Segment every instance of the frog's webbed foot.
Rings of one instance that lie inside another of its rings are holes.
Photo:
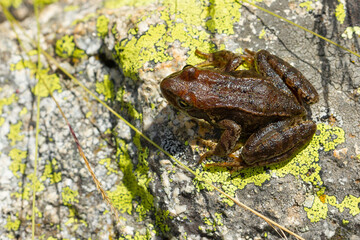
[[[241,55],[235,54],[229,51],[223,50],[212,53],[205,53],[198,50],[197,51],[196,49],[195,54],[202,58],[206,59],[207,60],[195,66],[198,67],[204,67],[211,66],[225,72],[230,72],[235,70],[245,61],[242,57]]]
[[[221,167],[230,168],[230,173],[234,172],[238,170],[248,168],[252,166],[247,165],[240,157],[230,156],[234,154],[232,154],[228,156],[234,159],[232,160],[234,161],[226,162],[210,163],[205,165],[206,168],[213,167]]]
[[[255,69],[255,58],[256,52],[252,51],[248,49],[244,49],[245,53],[245,54],[240,55],[243,60],[243,62],[245,66],[246,67],[250,69],[250,70]]]

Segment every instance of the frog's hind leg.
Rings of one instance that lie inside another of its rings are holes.
[[[254,57],[255,61],[255,66],[258,72],[259,72],[265,76],[268,76],[279,89],[289,94],[291,94],[289,90],[290,88],[292,92],[298,99],[301,104],[303,100],[308,104],[314,103],[318,101],[319,97],[317,92],[311,83],[307,80],[303,74],[284,60],[270,53],[265,50],[261,50],[256,53]]]
[[[246,142],[241,153],[241,157],[245,164],[249,166],[263,166],[283,162],[292,158],[308,145],[316,131],[316,124],[311,121],[303,121],[300,119],[290,119],[288,120],[280,121],[269,125],[252,134]]]
[[[233,171],[253,167],[259,167],[278,163],[288,161],[306,147],[311,140],[316,130],[316,124],[311,121],[302,121],[299,119],[291,119],[289,120],[280,121],[269,125],[261,129],[257,132],[251,135],[243,147],[240,156],[232,161],[227,162],[206,164],[205,167],[230,167]]]

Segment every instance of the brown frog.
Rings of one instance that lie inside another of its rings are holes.
[[[317,102],[319,97],[317,91],[301,73],[287,62],[265,50],[261,50],[255,53],[249,50],[243,55],[235,54],[225,50],[207,54],[196,50],[196,54],[206,59],[206,61],[195,66],[187,65],[180,71],[172,74],[165,78],[160,85],[163,96],[175,107],[193,117],[204,120],[223,130],[222,134],[215,148],[201,155],[200,162],[211,156],[227,156],[237,150],[240,139],[246,139],[239,157],[230,162],[208,164],[205,166],[220,166],[242,168],[267,165],[289,160],[303,149],[311,140],[316,130],[316,124],[312,121],[306,119],[307,112],[304,107],[304,103],[308,104]],[[251,70],[235,70],[242,64],[247,64]]]

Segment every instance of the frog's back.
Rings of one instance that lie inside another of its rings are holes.
[[[197,107],[201,108],[205,111],[224,111],[233,115],[237,115],[242,114],[252,116],[276,118],[277,117],[285,118],[303,114],[305,110],[304,109],[294,96],[286,94],[277,88],[268,80],[264,77],[236,77],[229,75],[214,73],[210,79],[207,73],[207,79],[201,80],[201,75],[190,90],[198,93],[196,97],[196,103]]]

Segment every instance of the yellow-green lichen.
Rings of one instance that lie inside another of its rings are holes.
[[[301,7],[306,7],[306,10],[309,11],[313,10],[314,9],[313,4],[313,2],[311,1],[305,1],[307,2],[303,2],[298,5]]]
[[[344,6],[342,3],[339,3],[336,8],[335,13],[335,15],[338,21],[339,21],[342,25],[345,19],[346,15],[346,14]]]
[[[343,218],[342,223],[344,226],[348,225],[350,221],[345,219],[344,220]]]
[[[26,107],[25,107],[20,111],[19,116],[22,116],[26,114],[27,112],[28,114],[28,111]]]
[[[133,206],[136,206],[135,212],[138,212],[138,221],[142,221],[146,215],[153,207],[153,197],[148,190],[148,186],[151,179],[148,176],[148,164],[146,160],[148,156],[148,149],[141,147],[138,135],[135,135],[133,141],[138,148],[138,164],[135,169],[127,149],[127,145],[124,140],[117,138],[117,155],[119,167],[123,174],[123,181],[118,185],[114,191],[109,191],[108,195],[112,200],[113,205],[123,213],[125,212],[130,215],[133,214]]]
[[[34,210],[35,216],[36,216],[40,218],[44,217],[43,216],[43,215],[37,207],[35,207]],[[26,215],[26,220],[31,221],[32,219],[32,213],[31,215],[29,214]]]
[[[59,77],[55,74],[49,74],[49,69],[41,69],[37,76],[40,81],[38,81],[38,82],[32,90],[35,95],[40,95],[40,97],[45,97],[49,96],[49,89],[50,91],[50,92],[54,92],[56,90],[61,93],[62,89],[60,83]]]
[[[328,208],[327,204],[323,203],[320,199],[319,197],[315,197],[314,200],[313,204],[311,208],[304,207],[304,209],[307,213],[307,216],[311,222],[317,222],[321,220],[322,219],[326,219],[328,210]]]
[[[190,65],[200,60],[195,57],[194,51],[197,48],[207,52],[215,45],[209,41],[211,37],[209,33],[203,30],[199,30],[198,26],[203,25],[203,28],[209,28],[216,32],[229,34],[233,33],[233,25],[240,17],[239,9],[240,5],[232,1],[225,3],[212,2],[209,7],[206,1],[187,0],[179,2],[176,6],[170,1],[164,1],[165,10],[160,11],[150,12],[137,23],[144,21],[153,14],[160,14],[160,18],[165,22],[162,24],[150,25],[146,33],[137,37],[137,27],[130,29],[128,33],[130,36],[124,39],[115,46],[115,58],[126,76],[136,79],[139,69],[143,67],[146,62],[152,61],[155,63],[168,61],[173,58],[166,50],[168,46],[178,40],[183,48],[189,48],[190,55],[187,61]],[[212,17],[206,24],[205,20],[211,16]]]
[[[203,222],[208,226],[212,228],[205,230],[208,232],[213,232],[217,231],[217,227],[219,226],[223,226],[224,225],[222,221],[222,214],[220,213],[215,213],[215,218],[206,218],[208,217],[203,218]]]
[[[61,172],[55,172],[59,170],[59,167],[56,160],[54,159],[50,160],[52,161],[47,161],[47,163],[45,166],[44,172],[41,178],[40,179],[41,181],[45,181],[46,179],[50,179],[50,184],[52,184],[60,182],[62,178],[60,177],[62,176]]]
[[[340,212],[342,212],[346,209],[345,208],[349,209],[349,214],[353,215],[354,216],[360,213],[360,209],[359,207],[360,201],[360,197],[356,197],[352,195],[346,195],[341,203],[337,203],[338,200],[333,196],[327,196],[326,201],[326,203],[335,207],[339,209]]]
[[[18,97],[14,94],[13,93],[10,97],[6,98],[0,99],[0,116],[3,112],[3,108],[5,105],[9,105],[18,100]]]
[[[34,76],[35,72],[37,68],[37,66],[34,62],[27,60],[21,60],[14,64],[11,64],[10,66],[10,70],[13,71],[18,71],[27,68],[31,71],[30,74],[32,76]]]
[[[105,8],[114,9],[119,8],[123,6],[136,6],[134,7],[141,6],[145,6],[148,4],[152,3],[153,2],[157,2],[154,0],[139,0],[135,1],[131,0],[121,0],[123,1],[115,0],[105,0],[104,2],[104,6]]]
[[[259,39],[263,39],[266,34],[266,30],[264,29],[263,28],[259,34]]]
[[[56,54],[61,57],[64,58],[66,58],[71,57],[75,49],[75,46],[74,37],[69,35],[66,35],[61,38],[62,39],[57,40],[56,45]]]
[[[81,58],[85,55],[84,51],[76,47],[74,40],[74,36],[70,35],[65,35],[60,39],[56,41],[55,51],[57,55],[63,58],[68,58],[72,57],[77,58]]]
[[[96,25],[97,33],[101,38],[104,38],[108,33],[109,28],[108,27],[109,23],[109,19],[106,16],[102,15],[98,17]]]
[[[73,190],[68,186],[64,188],[63,189],[61,193],[62,197],[62,198],[64,205],[71,206],[71,203],[77,203],[79,202],[78,197],[79,194],[77,190]]]
[[[81,226],[79,225],[84,225],[86,228],[88,225],[85,220],[81,219],[79,219],[78,214],[75,208],[71,206],[68,207],[69,211],[68,219],[65,223],[66,227],[67,226],[71,225],[73,231],[75,231]]]
[[[5,227],[8,231],[17,231],[19,229],[21,222],[17,217],[15,220],[12,220],[11,216],[8,216]]]
[[[170,231],[170,227],[166,224],[168,218],[172,218],[169,215],[169,211],[167,210],[163,210],[159,209],[156,213],[155,217],[156,225],[160,230],[161,232],[165,233]]]
[[[102,82],[96,82],[96,90],[99,94],[103,94],[105,98],[105,102],[107,100],[112,100],[114,97],[115,96],[114,91],[114,85],[112,81],[110,79],[109,75],[104,75],[104,78]]]
[[[99,162],[99,164],[104,165],[105,165],[106,169],[108,170],[107,175],[110,175],[112,173],[117,173],[118,171],[118,169],[116,169],[110,166],[112,159],[110,158],[103,158],[105,159],[101,159]]]
[[[28,174],[27,177],[31,182],[32,183],[29,183],[32,190],[35,190],[36,192],[40,192],[44,190],[45,188],[44,184],[36,177],[34,177],[34,173],[30,173],[32,174]]]
[[[10,130],[8,135],[7,135],[9,140],[11,141],[10,144],[12,146],[14,146],[15,145],[17,141],[21,141],[23,140],[25,136],[20,134],[22,125],[23,124],[20,120],[19,122],[15,124],[11,124],[10,126]]]
[[[127,109],[127,111],[128,115],[135,119],[142,121],[142,113],[139,113],[135,108],[130,102],[125,103],[123,99],[126,92],[124,89],[125,88],[121,88],[117,91],[116,96],[116,98],[115,99],[120,102],[121,106],[121,110]]]
[[[86,118],[90,118],[92,116],[93,112],[92,111],[88,111],[90,112],[87,112],[85,116]]]
[[[346,38],[348,39],[352,39],[353,37],[354,32],[356,35],[360,36],[360,28],[359,26],[355,26],[353,27],[347,27],[343,34],[341,36],[346,39]],[[358,92],[360,92],[359,90]]]
[[[37,0],[36,2],[38,5],[38,7],[42,8],[46,6],[47,5],[49,5],[53,3],[55,3],[59,0]]]
[[[144,234],[140,234],[139,232],[135,232],[135,234],[133,235],[126,235],[119,238],[119,240],[147,240],[154,239],[156,234],[156,230],[154,230],[154,226],[151,224],[147,224],[146,229],[146,233]]]
[[[241,5],[237,2],[232,0],[228,0],[220,1],[210,0],[210,5],[207,9],[207,14],[210,19],[206,21],[206,25],[207,29],[214,33],[234,34],[233,27],[234,23],[238,22],[240,18],[240,12],[239,10]]]
[[[23,182],[18,182],[18,186],[19,188],[18,192],[15,192],[11,193],[11,196],[20,199],[29,200],[30,198],[30,194],[32,187],[33,186],[29,183],[26,183],[24,187],[22,183]]]
[[[0,0],[0,3],[3,7],[8,8],[12,7],[14,8],[18,8],[23,2],[22,0]]]
[[[37,65],[34,63],[28,60],[21,60],[15,64],[11,64],[10,70],[15,71],[19,71],[26,68],[30,70],[30,75],[31,77],[35,77],[39,80],[35,87],[31,91],[36,95],[40,95],[41,97],[45,97],[49,96],[49,93],[47,88],[46,87],[47,86],[51,92],[56,91],[61,92],[62,90],[58,76],[55,74],[49,74],[50,69],[48,68],[44,69],[40,69],[39,73],[37,70]],[[45,87],[44,81],[46,83]]]
[[[75,11],[79,9],[79,6],[77,5],[67,5],[64,9],[65,12]]]

